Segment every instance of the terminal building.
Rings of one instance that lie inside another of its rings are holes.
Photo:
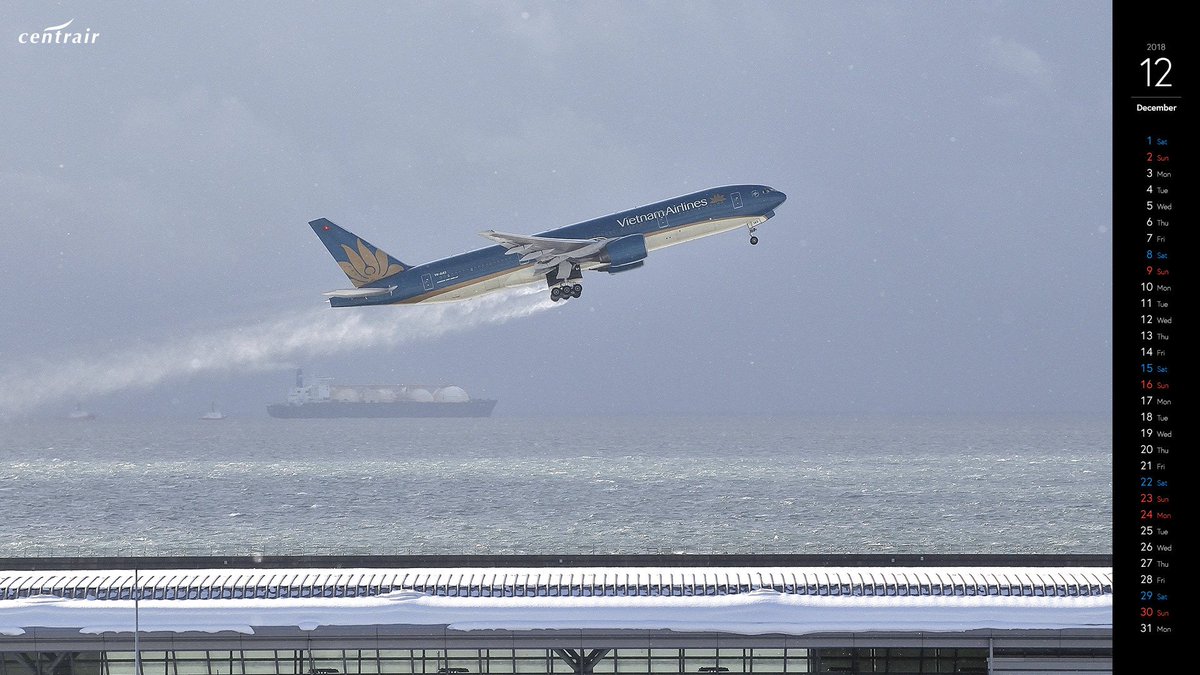
[[[298,558],[0,560],[0,675],[376,675],[406,673],[1112,673],[1112,566],[1108,556],[662,556],[577,556]]]

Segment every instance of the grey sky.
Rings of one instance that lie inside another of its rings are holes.
[[[855,3],[65,3],[3,4],[0,15],[0,222],[3,226],[0,362],[0,415],[64,413],[77,399],[106,414],[197,415],[216,399],[233,413],[258,415],[290,385],[290,364],[346,382],[452,382],[502,401],[497,414],[1109,411],[1111,404],[1111,7],[1091,2]],[[769,184],[790,195],[753,248],[740,231],[657,252],[636,273],[587,275],[584,298],[550,308],[533,295],[466,309],[404,308],[328,309],[319,293],[347,283],[305,222],[326,216],[411,264],[487,245],[479,230],[535,232],[711,186],[737,182]],[[101,34],[92,45],[20,45],[18,35],[68,21]]]

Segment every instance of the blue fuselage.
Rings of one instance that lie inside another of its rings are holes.
[[[773,216],[775,208],[787,198],[783,193],[763,185],[730,185],[705,190],[540,233],[535,236],[578,240],[619,238],[637,234],[643,235],[648,251],[743,227],[754,227]],[[505,287],[544,281],[545,273],[535,272],[533,263],[522,263],[520,255],[510,254],[504,246],[494,245],[416,266],[369,285],[392,290],[386,294],[361,298],[332,297],[329,302],[335,307],[456,300]]]

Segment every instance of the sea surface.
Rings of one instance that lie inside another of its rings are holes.
[[[134,422],[113,420],[5,422],[0,428],[0,556],[224,554],[629,553],[1112,553],[1112,433],[1110,417],[825,416],[806,418],[500,418],[457,420],[306,420],[244,419]]]

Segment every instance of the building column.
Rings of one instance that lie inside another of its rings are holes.
[[[591,675],[595,665],[609,653],[612,649],[596,649],[587,651],[570,649],[553,649],[554,654],[571,667],[574,673]]]

